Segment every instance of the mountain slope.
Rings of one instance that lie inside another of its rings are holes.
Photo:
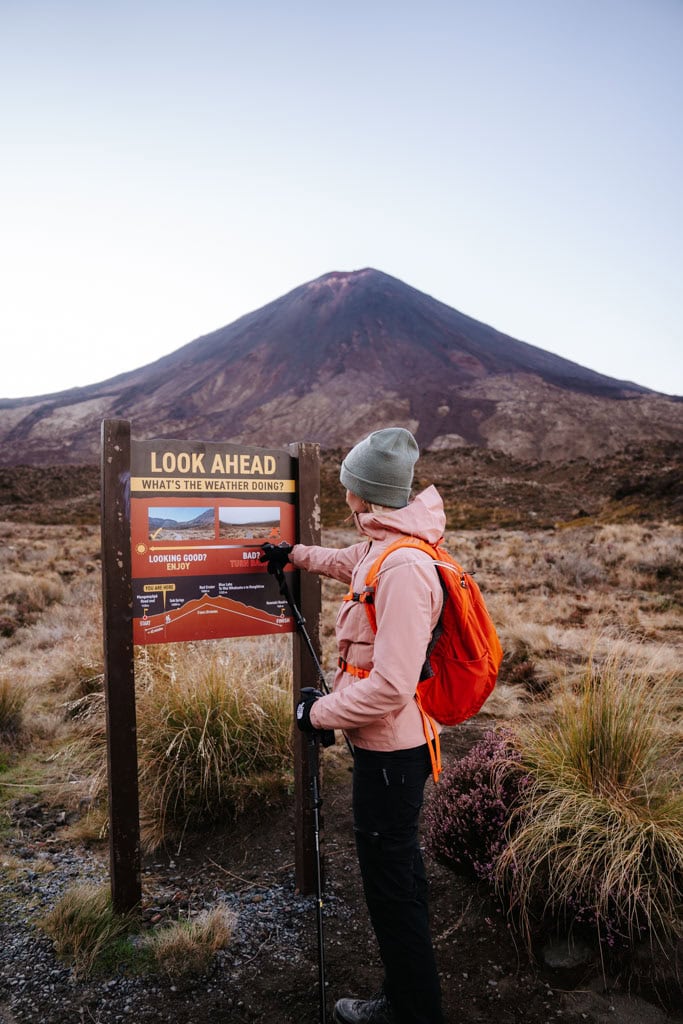
[[[651,435],[664,440],[675,437],[682,427],[682,404],[629,382],[616,380],[503,334],[378,271],[367,269],[351,273],[331,273],[301,286],[273,302],[147,366],[96,385],[36,398],[0,401],[0,464],[90,462],[98,458],[101,419],[124,418],[132,420],[134,437],[168,436],[279,446],[293,440],[318,440],[326,447],[350,445],[369,430],[394,422],[411,427],[424,447],[471,445],[499,448],[517,456],[550,459],[618,448]]]

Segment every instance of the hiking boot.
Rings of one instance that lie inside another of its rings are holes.
[[[336,1024],[396,1024],[396,1019],[384,994],[370,1000],[342,999],[336,1002],[333,1013],[333,1018]]]

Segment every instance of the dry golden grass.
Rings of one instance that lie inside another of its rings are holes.
[[[0,525],[6,540],[0,555],[0,593],[3,597],[1,621],[5,624],[0,637],[0,674],[21,685],[27,695],[23,717],[25,740],[33,743],[54,742],[64,735],[65,703],[83,689],[83,680],[102,673],[102,639],[99,562],[99,530],[93,527],[60,527],[10,523]],[[27,594],[32,600],[27,606]]]
[[[236,923],[236,915],[224,907],[220,905],[189,920],[180,920],[164,927],[147,939],[146,944],[151,952],[157,968],[171,978],[204,973],[208,968],[216,952],[229,946],[232,940]]]
[[[664,679],[680,666],[683,641],[683,533],[678,526],[663,524],[588,525],[548,531],[491,530],[448,532],[444,543],[464,568],[475,573],[501,637],[505,654],[499,684],[484,713],[513,718],[529,700],[551,700],[579,681],[588,657],[605,658],[616,643],[627,647],[633,663]],[[325,669],[331,672],[335,663],[334,626],[338,600],[346,588],[332,580],[323,585],[323,648]],[[353,530],[327,530],[324,542],[333,546],[352,543],[358,538]],[[521,662],[533,665],[535,683],[528,687],[518,669]]]
[[[11,677],[2,675],[0,679],[0,737],[6,744],[18,742],[24,731],[24,710],[26,702],[26,692],[22,684],[17,684]]]
[[[482,713],[511,722],[533,705],[535,713],[552,716],[555,703],[579,684],[588,656],[600,663],[618,642],[638,668],[645,666],[653,679],[665,679],[681,664],[683,585],[681,570],[683,539],[679,528],[668,524],[578,524],[568,528],[542,531],[494,530],[450,532],[445,539],[450,551],[477,579],[489,605],[505,651],[499,684]],[[45,797],[93,811],[94,835],[102,833],[101,813],[96,811],[105,786],[99,551],[99,529],[93,526],[44,526],[8,523],[1,525],[6,542],[0,553],[0,594],[13,630],[0,638],[0,679],[9,692],[23,695],[20,726],[23,750],[40,752],[45,763]],[[192,662],[210,677],[219,662],[226,671],[227,660],[262,658],[269,649],[266,639],[196,644],[192,659],[185,658],[182,644],[138,650],[139,721],[143,748],[154,731],[144,720],[159,723],[159,737],[171,711],[163,693],[193,679]],[[321,634],[324,668],[331,679],[336,661],[334,622],[344,585],[324,580]],[[353,529],[328,529],[322,542],[339,547],[358,540]],[[20,606],[23,595],[32,595],[31,622],[21,624]],[[173,797],[167,806],[182,808],[184,799]],[[286,698],[276,715],[290,716]],[[154,785],[156,792],[168,791],[168,782]],[[77,749],[88,751],[77,760],[70,755]],[[195,728],[187,722],[183,727],[186,738]],[[12,796],[21,795],[15,779]],[[165,750],[175,749],[167,736]]]

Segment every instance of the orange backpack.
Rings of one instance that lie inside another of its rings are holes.
[[[444,592],[443,609],[427,650],[426,658],[416,690],[416,699],[423,717],[424,731],[429,744],[435,781],[441,768],[438,735],[435,722],[445,725],[455,725],[473,716],[479,711],[494,688],[503,653],[496,631],[477,583],[452,557],[443,547],[431,545],[415,537],[401,537],[382,552],[371,567],[362,594],[348,593],[347,599],[363,602],[373,631],[377,630],[374,596],[378,577],[385,558],[398,548],[411,547],[426,552],[434,560]],[[434,742],[435,751],[429,742],[431,732]]]

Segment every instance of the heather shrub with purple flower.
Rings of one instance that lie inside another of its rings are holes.
[[[510,770],[520,759],[508,730],[487,732],[468,754],[445,769],[424,817],[425,846],[429,854],[455,871],[489,881],[493,880],[495,862],[505,843],[506,828],[512,808],[516,803],[523,785],[522,772]]]

